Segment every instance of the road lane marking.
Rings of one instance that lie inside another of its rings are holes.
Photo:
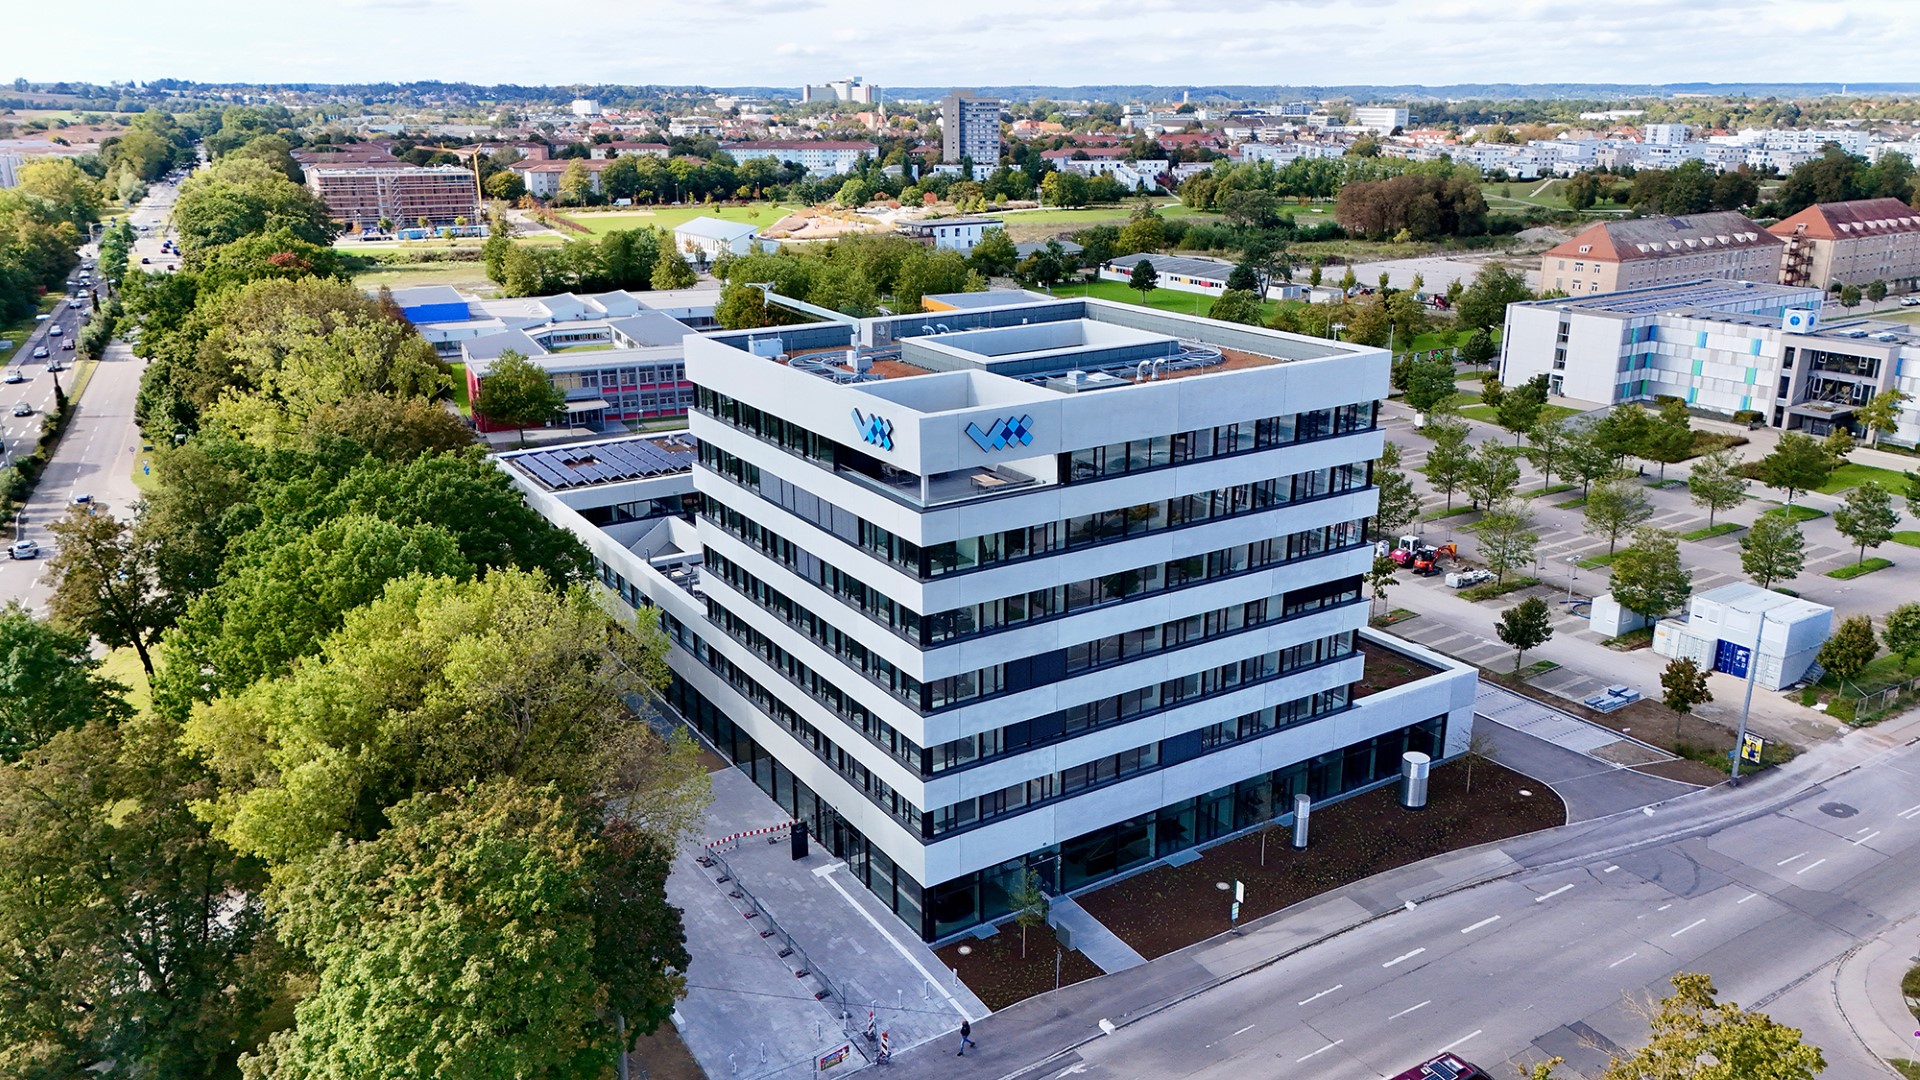
[[[1736,904],[1743,904],[1748,901],[1755,898],[1760,894],[1757,893],[1750,893],[1738,901],[1736,901]]]
[[[1336,984],[1336,986],[1322,991],[1313,995],[1307,999],[1298,1003],[1301,1006],[1305,1006],[1313,1001],[1332,993],[1343,988],[1344,984]]]
[[[1574,888],[1574,884],[1569,883],[1544,894],[1540,895],[1535,898],[1535,902],[1539,903],[1566,892]]]
[[[1341,1040],[1336,1040],[1308,1054],[1297,1059],[1297,1063],[1304,1062],[1317,1055],[1333,1048],[1344,1042],[1342,1038]]]
[[[1871,840],[1881,834],[1881,830],[1876,830],[1863,837],[1850,841],[1856,846],[1860,846]]]
[[[1703,924],[1707,920],[1702,918],[1670,934],[1670,938],[1675,938],[1698,926]]]
[[[1484,1029],[1476,1029],[1475,1031],[1443,1047],[1439,1048],[1439,1053],[1444,1053],[1457,1047],[1469,1040],[1482,1034]]]
[[[1470,933],[1501,919],[1501,915],[1495,915],[1463,928],[1460,932],[1463,934]]]
[[[1430,999],[1402,1011],[1391,1015],[1388,1020],[1401,1018],[1432,1003]]]
[[[1663,912],[1674,906],[1671,902],[1663,905],[1656,909],[1657,912]]]
[[[1604,868],[1602,872],[1605,873],[1613,873],[1621,868],[1616,864],[1614,865],[1610,865]]]
[[[1423,953],[1427,950],[1423,946],[1386,962],[1381,965],[1384,968],[1389,968]]]
[[[1822,858],[1810,863],[1796,872],[1796,876],[1808,872],[1828,860]]]
[[[1805,856],[1808,853],[1804,851],[1776,863],[1776,867],[1782,867],[1792,862]]]
[[[1231,1037],[1240,1035],[1253,1029],[1256,1025],[1250,1024],[1232,1033]]]
[[[1896,815],[1903,819],[1911,819],[1920,815],[1920,805],[1916,805],[1900,812]]]
[[[1608,968],[1611,969],[1625,963],[1638,956],[1637,951],[1608,965]]]

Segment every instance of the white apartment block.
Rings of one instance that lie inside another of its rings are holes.
[[[615,455],[584,445],[542,479],[505,462],[537,509],[583,536],[608,587],[667,628],[672,706],[797,819],[918,936],[942,940],[1006,915],[1009,883],[1030,866],[1053,892],[1070,892],[1288,814],[1295,793],[1330,798],[1394,778],[1406,750],[1451,757],[1467,748],[1476,680],[1471,668],[1365,630],[1372,462],[1383,443],[1374,410],[1388,383],[1384,351],[1078,299],[718,334],[686,340],[687,377],[695,383],[693,521],[620,519],[572,481]],[[1356,693],[1363,667],[1382,650],[1429,672],[1376,694]]]
[[[1870,321],[1823,327],[1821,289],[1737,281],[1702,280],[1591,296],[1515,304],[1508,308],[1502,342],[1502,383],[1515,386],[1545,372],[1553,394],[1602,405],[1677,396],[1697,408],[1727,415],[1750,410],[1771,426],[1825,436],[1835,425],[1851,425],[1854,411],[1882,390],[1897,389],[1913,395],[1889,440],[1912,445],[1920,438],[1920,326]]]
[[[816,178],[842,174],[852,171],[862,156],[871,156],[875,148],[870,142],[849,140],[768,140],[724,144],[720,147],[740,163],[761,158],[799,165],[807,169],[809,175]]]
[[[1405,129],[1410,123],[1410,112],[1407,108],[1385,107],[1358,107],[1352,111],[1352,126],[1385,136],[1396,129]]]

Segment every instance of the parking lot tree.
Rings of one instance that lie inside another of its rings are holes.
[[[1916,654],[1920,654],[1920,603],[1908,602],[1896,607],[1884,616],[1881,638],[1889,652],[1900,657],[1903,671],[1907,668]]]
[[[1150,260],[1142,259],[1134,265],[1129,275],[1129,288],[1141,293],[1143,304],[1149,293],[1158,287],[1158,274]]]
[[[1877,548],[1891,537],[1899,521],[1899,513],[1894,509],[1891,493],[1877,481],[1868,480],[1849,491],[1842,507],[1834,512],[1833,519],[1837,530],[1856,544],[1858,551],[1858,562],[1864,562],[1864,552],[1870,548]]]
[[[1695,462],[1687,479],[1690,496],[1694,504],[1709,510],[1709,529],[1713,526],[1717,513],[1734,507],[1744,500],[1751,482],[1739,470],[1739,460],[1731,450],[1719,450],[1705,455]]]
[[[1399,583],[1398,572],[1402,567],[1388,555],[1377,555],[1366,578],[1370,591],[1371,605],[1377,614],[1387,598],[1389,588]]]
[[[1460,347],[1460,359],[1471,365],[1480,366],[1488,364],[1499,355],[1499,346],[1494,342],[1491,332],[1488,328],[1482,327],[1474,330]]]
[[[1456,315],[1459,325],[1469,329],[1489,329],[1502,325],[1508,304],[1534,299],[1523,274],[1498,263],[1489,263],[1479,270],[1472,281],[1461,293],[1456,304]]]
[[[1624,469],[1626,457],[1640,453],[1647,442],[1647,433],[1653,422],[1651,415],[1638,405],[1629,403],[1614,406],[1610,412],[1591,425],[1593,443],[1608,456],[1616,470]]]
[[[1699,705],[1714,701],[1708,679],[1708,671],[1691,658],[1678,658],[1669,662],[1663,670],[1660,678],[1663,703],[1679,717],[1681,722]]]
[[[1378,493],[1378,504],[1374,518],[1374,536],[1390,540],[1397,536],[1420,514],[1421,500],[1410,479],[1401,467],[1402,453],[1397,443],[1387,441],[1375,466],[1373,476]]]
[[[1652,517],[1652,508],[1643,490],[1629,479],[1616,477],[1594,485],[1588,494],[1584,509],[1585,531],[1592,535],[1603,536],[1609,541],[1609,554],[1614,554],[1619,537],[1629,533]]]
[[[1692,572],[1682,565],[1676,535],[1663,530],[1644,526],[1636,529],[1631,543],[1619,552],[1611,564],[1611,592],[1622,607],[1651,620],[1667,615],[1685,604],[1691,592]]]
[[[1743,1080],[1812,1080],[1827,1067],[1819,1048],[1805,1043],[1801,1030],[1779,1024],[1765,1014],[1721,1001],[1709,975],[1680,972],[1671,978],[1675,992],[1656,1004],[1641,1007],[1652,1030],[1649,1042],[1635,1051],[1615,1057],[1601,1075],[1601,1080],[1689,1080],[1693,1078],[1739,1077]]]
[[[1550,487],[1557,468],[1563,467],[1571,443],[1577,436],[1563,418],[1549,418],[1538,419],[1527,433],[1527,444],[1524,454],[1530,462],[1543,475],[1543,487]]]
[[[1857,447],[1857,442],[1850,428],[1842,425],[1835,425],[1821,445],[1836,468],[1847,463],[1851,454]]]
[[[57,552],[48,562],[46,573],[54,588],[48,603],[49,617],[54,626],[92,636],[110,648],[133,647],[149,679],[154,675],[151,649],[176,616],[178,599],[163,589],[159,580],[156,541],[149,535],[140,534],[102,507],[76,505],[49,526],[57,542]]]
[[[1634,453],[1659,464],[1659,479],[1664,482],[1664,469],[1669,464],[1685,460],[1692,454],[1693,434],[1690,424],[1691,418],[1684,401],[1678,398],[1667,398],[1662,401],[1657,415],[1642,430],[1640,444]]]
[[[1520,470],[1515,460],[1515,451],[1492,440],[1487,440],[1475,447],[1470,456],[1464,486],[1474,506],[1490,508],[1511,496],[1518,485]]]
[[[1434,489],[1446,498],[1446,508],[1450,511],[1453,494],[1463,487],[1468,477],[1472,462],[1472,452],[1467,443],[1468,429],[1465,423],[1457,419],[1450,418],[1435,421],[1427,425],[1426,433],[1433,443],[1420,470]]]
[[[1907,402],[1911,399],[1911,395],[1897,389],[1889,389],[1876,394],[1855,412],[1854,419],[1866,432],[1870,446],[1877,446],[1881,435],[1890,434],[1896,429],[1899,415]]]
[[[1479,375],[1481,403],[1497,410],[1504,400],[1507,390],[1496,370],[1489,370]]]
[[[0,609],[0,761],[14,763],[62,731],[77,729],[94,720],[115,724],[129,715],[122,695],[125,688],[99,676],[99,661],[91,656],[87,636],[60,629],[34,616],[16,600]]]
[[[1818,651],[1817,660],[1826,671],[1843,680],[1852,680],[1877,656],[1878,647],[1870,616],[1859,614],[1844,619]]]
[[[1508,573],[1533,561],[1539,535],[1534,531],[1532,518],[1521,501],[1506,499],[1492,505],[1480,521],[1473,526],[1479,540],[1479,555],[1499,582],[1503,584]]]
[[[1798,525],[1783,515],[1762,514],[1742,538],[1740,544],[1743,571],[1761,588],[1769,588],[1774,582],[1792,579],[1800,573],[1804,565],[1804,537]]]
[[[472,403],[473,410],[484,417],[516,428],[520,442],[524,444],[524,428],[548,422],[565,404],[565,392],[558,388],[544,371],[516,351],[506,349],[490,366]]]
[[[1453,365],[1447,361],[1414,361],[1405,366],[1406,387],[1404,401],[1423,421],[1438,413],[1446,412],[1457,393]]]
[[[1547,401],[1548,393],[1548,377],[1543,373],[1518,386],[1507,390],[1496,407],[1496,418],[1501,427],[1512,433],[1517,447],[1523,435],[1537,425]]]
[[[1546,643],[1553,635],[1550,610],[1545,601],[1538,597],[1531,597],[1503,611],[1495,627],[1498,638],[1504,643],[1515,649],[1514,674],[1518,675],[1526,651]]]
[[[1857,285],[1847,284],[1841,287],[1838,299],[1843,308],[1851,309],[1858,306],[1862,302],[1863,296],[1862,289]]]
[[[1784,491],[1787,496],[1787,504],[1790,508],[1797,494],[1816,488],[1825,483],[1837,465],[1822,444],[1810,437],[1796,432],[1784,432],[1774,449],[1758,462],[1759,479],[1769,486]]]
[[[1228,288],[1208,308],[1208,316],[1213,319],[1257,326],[1265,325],[1260,302],[1253,292]]]
[[[1562,454],[1561,472],[1566,477],[1580,481],[1584,498],[1591,494],[1593,484],[1620,475],[1620,470],[1610,452],[1594,436],[1593,425],[1569,423],[1567,444]]]

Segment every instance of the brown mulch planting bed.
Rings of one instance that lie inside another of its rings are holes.
[[[637,1080],[705,1080],[705,1075],[670,1023],[663,1023],[653,1034],[641,1036],[629,1058],[629,1074]]]
[[[1021,929],[1014,923],[1005,923],[996,935],[984,940],[970,939],[938,949],[937,954],[948,968],[957,970],[962,981],[990,1008],[997,1011],[1023,999],[1055,989],[1056,938],[1050,926],[1026,930],[1026,955],[1022,956]],[[1078,951],[1066,952],[1059,972],[1062,986],[1103,975],[1100,968]]]
[[[1266,865],[1260,866],[1261,835],[1253,833],[1205,850],[1198,861],[1177,867],[1163,866],[1076,898],[1080,904],[1146,957],[1158,957],[1229,929],[1230,896],[1215,883],[1238,880],[1246,883],[1243,923],[1380,872],[1440,854],[1564,824],[1565,806],[1547,786],[1490,762],[1475,762],[1468,796],[1466,762],[1456,761],[1433,771],[1427,809],[1412,812],[1399,807],[1396,784],[1314,810],[1309,849],[1293,852],[1288,829],[1275,829],[1267,836]]]
[[[1721,755],[1734,747],[1734,731],[1697,716],[1681,717],[1653,698],[1644,698],[1611,713],[1602,713],[1484,668],[1480,678],[1615,731],[1675,753],[1682,753],[1682,744]],[[1710,785],[1726,780],[1726,772],[1685,758],[1676,762],[1640,767],[1638,771],[1695,784]]]
[[[1415,681],[1436,673],[1439,669],[1375,644],[1362,640],[1357,645],[1357,651],[1366,656],[1362,679],[1353,684],[1352,695],[1356,698],[1363,697]]]

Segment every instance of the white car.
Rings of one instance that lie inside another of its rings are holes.
[[[9,557],[14,560],[31,559],[37,557],[39,550],[36,542],[29,539],[23,539],[15,542],[10,546]]]
[[[7,384],[16,384],[26,382],[26,377],[17,369],[11,369],[7,373],[3,381]]]
[[[1907,296],[1900,299],[1900,305],[1904,307],[1911,307],[1920,306],[1920,296]]]
[[[56,324],[49,327],[48,332],[49,336],[59,336],[64,333],[63,328],[59,325]]]
[[[33,415],[33,408],[27,401],[19,401],[12,407],[12,415],[16,417],[23,417]]]

